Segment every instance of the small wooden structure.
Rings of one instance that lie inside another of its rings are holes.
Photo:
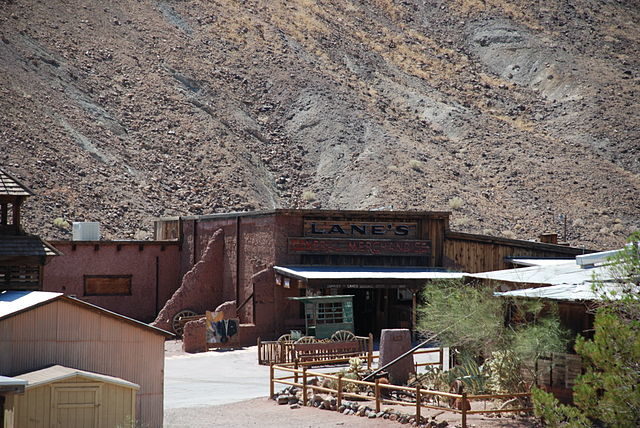
[[[163,413],[164,344],[166,339],[175,337],[170,333],[59,293],[35,291],[6,291],[0,294],[0,375],[17,376],[57,364],[120,378],[141,386],[136,396],[136,418],[143,426],[162,427]]]
[[[19,378],[28,382],[24,394],[10,395],[5,403],[4,428],[9,428],[51,426],[73,428],[90,428],[126,426],[133,426],[136,422],[136,395],[139,385],[116,377],[56,365],[51,367],[19,375]]]
[[[330,295],[326,296],[289,297],[289,300],[299,301],[305,305],[305,324],[306,336],[312,336],[318,339],[330,338],[334,333],[344,330],[351,332],[354,330],[353,313],[353,295]]]
[[[26,198],[35,194],[6,171],[0,169],[0,291],[9,289],[34,290],[42,289],[42,272],[44,264],[53,256],[60,255],[60,252],[39,237],[24,233],[21,226],[21,207]]]

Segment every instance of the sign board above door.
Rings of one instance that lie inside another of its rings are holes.
[[[378,222],[374,221],[368,222],[356,221],[307,220],[304,221],[304,237],[329,238],[346,238],[369,239],[417,239],[417,222]]]
[[[330,254],[353,255],[379,255],[402,256],[429,256],[431,253],[431,241],[425,240],[409,240],[341,239],[321,238],[317,239],[311,238],[289,238],[288,243],[288,250],[290,254]]]

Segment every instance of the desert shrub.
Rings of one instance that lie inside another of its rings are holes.
[[[495,394],[525,391],[526,386],[522,378],[521,371],[522,360],[511,350],[507,349],[493,352],[489,358],[485,361],[483,368],[488,381],[486,383],[488,391]]]
[[[503,230],[501,235],[508,239],[516,239],[517,236],[513,231],[509,230]]]
[[[411,159],[409,162],[409,167],[415,171],[416,171],[420,172],[422,167],[422,162],[419,162],[421,161],[415,159]]]
[[[53,220],[53,224],[56,228],[61,229],[69,229],[70,227],[70,223],[62,218],[58,217]]]
[[[457,196],[450,199],[449,199],[448,203],[450,208],[454,210],[460,209],[463,205],[463,201],[459,196],[458,198]]]
[[[316,195],[314,192],[310,191],[304,191],[302,195],[302,198],[304,201],[311,202],[316,200]]]

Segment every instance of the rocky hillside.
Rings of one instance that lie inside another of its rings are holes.
[[[451,210],[453,229],[529,239],[547,230],[563,233],[562,215],[567,219],[567,238],[572,244],[598,248],[617,247],[632,230],[640,228],[640,6],[637,0],[549,0],[541,3],[524,0],[308,0],[58,1],[0,1],[0,164],[30,185],[39,195],[26,205],[27,229],[51,238],[70,237],[69,231],[54,226],[54,219],[101,221],[106,238],[149,238],[153,217],[284,207]]]

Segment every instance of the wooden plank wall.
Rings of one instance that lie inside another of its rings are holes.
[[[589,250],[558,245],[508,239],[448,231],[445,236],[444,249],[444,267],[460,270],[469,273],[477,273],[512,268],[513,266],[504,259],[508,257],[555,258],[572,258],[578,255],[593,252]]]

